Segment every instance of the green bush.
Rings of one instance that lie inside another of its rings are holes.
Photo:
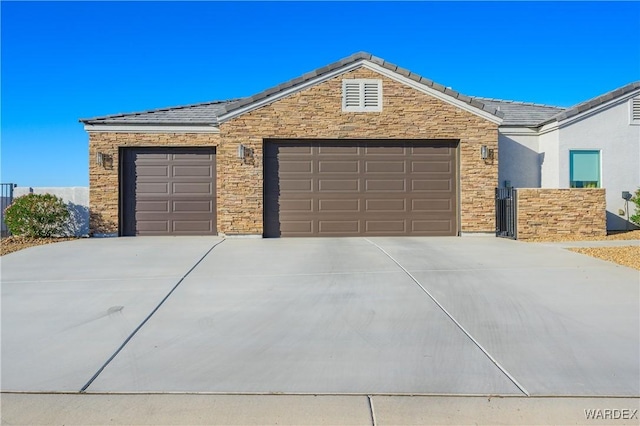
[[[635,214],[631,216],[630,215],[630,220],[637,225],[640,225],[640,188],[635,191],[634,197],[630,199],[635,205]]]
[[[17,236],[40,237],[53,237],[62,236],[65,232],[70,214],[67,206],[61,198],[51,194],[29,194],[15,198],[11,205],[5,209],[5,222],[9,230],[12,234]]]

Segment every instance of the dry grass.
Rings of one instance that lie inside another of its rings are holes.
[[[9,236],[7,237],[3,237],[0,241],[0,256],[1,256],[31,247],[77,239],[75,238],[37,238],[25,237]]]

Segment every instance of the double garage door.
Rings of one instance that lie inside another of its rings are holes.
[[[264,237],[354,236],[441,236],[458,235],[457,170],[457,142],[445,140],[406,141],[338,140],[266,140],[264,148]],[[126,235],[216,235],[216,163],[215,148],[127,148],[122,151],[121,186],[121,234]]]
[[[266,237],[349,236],[452,236],[458,233],[457,172],[457,141],[443,140],[408,141],[398,140],[375,141],[369,140],[320,140],[316,141],[270,140],[265,142],[265,190],[264,233]]]
[[[126,148],[121,154],[122,161],[121,176],[121,235],[216,235],[216,177],[215,148]]]

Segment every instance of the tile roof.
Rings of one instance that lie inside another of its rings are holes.
[[[542,122],[565,110],[565,108],[540,104],[513,101],[479,97],[474,97],[479,101],[490,107],[495,108],[504,113],[502,126],[516,126],[537,127]]]
[[[634,82],[582,103],[570,108],[481,97],[473,97],[467,96],[365,52],[359,52],[341,60],[317,69],[250,97],[230,100],[216,101],[130,113],[122,113],[79,120],[85,124],[146,125],[218,125],[220,117],[269,98],[333,71],[363,60],[371,62],[475,107],[503,119],[501,126],[516,126],[537,127],[555,120],[560,121],[573,116],[640,88],[640,82]]]
[[[591,99],[564,110],[546,120],[538,124],[542,125],[552,121],[561,121],[579,114],[614,99],[632,92],[640,88],[640,81],[636,81]]]
[[[198,124],[202,125],[218,123],[218,117],[230,113],[254,103],[258,102],[338,69],[364,60],[369,61],[424,85],[498,117],[502,118],[504,114],[492,106],[488,106],[477,99],[462,94],[377,57],[365,52],[359,52],[341,60],[317,69],[250,97],[225,101],[219,101],[124,114],[119,114],[83,119],[79,120],[86,124],[166,124],[181,125]]]
[[[236,100],[229,100],[225,101],[217,101],[187,105],[174,107],[170,107],[131,113],[122,113],[79,120],[86,124],[118,124],[122,125],[133,124],[201,125],[213,125],[217,123],[217,117],[224,109],[226,105],[238,101]]]

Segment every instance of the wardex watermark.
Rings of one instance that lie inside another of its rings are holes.
[[[638,419],[638,409],[585,409],[584,412],[587,420],[597,420],[601,419],[612,420],[625,420]]]

